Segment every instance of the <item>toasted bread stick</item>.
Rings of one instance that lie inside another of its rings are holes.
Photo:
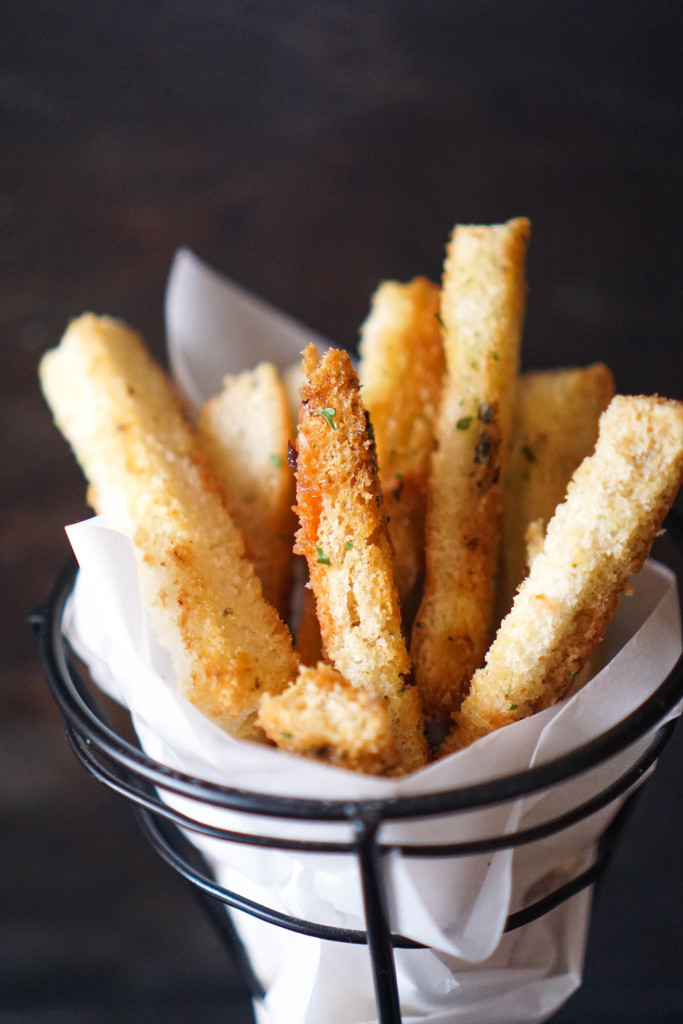
[[[525,297],[524,267],[529,231],[529,222],[522,218],[490,227],[457,226],[447,249],[441,303],[447,370],[437,424],[437,445],[432,461],[426,532],[426,575],[424,596],[413,627],[411,652],[425,716],[441,720],[458,707],[474,671],[483,661],[491,630],[502,511],[501,480],[510,440]]]
[[[547,528],[543,551],[538,554],[486,657],[486,665],[474,675],[469,693],[456,717],[463,743],[550,705],[568,693],[593,648],[600,641],[616,609],[619,595],[639,571],[683,480],[683,403],[658,398],[616,396],[602,417],[595,453],[583,461],[571,480],[565,502],[558,507]]]
[[[40,366],[41,385],[59,428],[70,443],[90,484],[89,499],[94,508],[131,536],[136,553],[143,599],[161,644],[169,651],[182,693],[222,727],[235,735],[252,735],[259,698],[264,691],[279,692],[296,675],[297,661],[288,632],[273,608],[264,600],[259,582],[245,553],[243,538],[229,514],[223,491],[215,475],[205,464],[195,436],[183,418],[179,403],[162,369],[149,358],[140,338],[123,324],[110,318],[85,315],[71,323],[60,345],[45,355]]]
[[[271,364],[262,363],[253,370],[224,378],[222,391],[203,406],[198,423],[199,436],[211,464],[224,487],[234,521],[243,534],[266,600],[275,606],[284,621],[288,617],[295,518],[292,511],[294,496],[294,477],[287,461],[288,444],[294,435],[288,398],[277,371]]]
[[[392,573],[392,555],[373,444],[368,432],[356,374],[347,353],[333,348],[321,360],[312,344],[304,351],[303,366],[306,381],[301,391],[296,478],[297,507],[300,523],[294,550],[307,559],[326,659],[353,685],[378,696],[388,704],[401,771],[410,771],[423,765],[427,753],[416,689],[404,681],[411,667],[401,628],[398,596]]]
[[[524,577],[528,563],[526,534],[533,522],[536,542],[543,532],[556,507],[564,498],[569,480],[581,461],[593,451],[597,439],[599,418],[614,395],[614,377],[603,363],[583,368],[563,368],[522,374],[519,379],[510,468],[506,478],[501,563],[502,570],[498,619],[502,619],[511,607],[515,592]]]
[[[363,402],[370,415],[375,439],[379,470],[394,551],[394,572],[403,607],[424,567],[424,527],[430,458],[434,447],[434,421],[439,400],[445,367],[439,315],[439,286],[419,276],[406,284],[387,280],[374,293],[370,312],[361,329],[359,373]]]
[[[258,721],[270,740],[282,749],[328,762],[337,766],[371,774],[390,773],[396,762],[395,744],[386,703],[378,697],[352,686],[331,666],[321,663],[313,667],[302,667],[295,682],[279,695],[263,695]]]

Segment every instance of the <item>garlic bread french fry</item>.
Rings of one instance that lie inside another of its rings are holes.
[[[352,686],[331,666],[321,663],[313,667],[301,667],[297,679],[279,695],[263,695],[258,722],[270,740],[283,750],[322,760],[340,767],[371,774],[382,774],[392,771],[396,762],[395,744],[386,703],[378,697]]]
[[[58,347],[45,354],[40,367],[41,386],[59,428],[69,442],[90,484],[89,499],[94,508],[131,536],[136,553],[143,599],[161,645],[169,651],[182,693],[218,724],[235,735],[254,735],[258,703],[263,691],[278,692],[296,675],[297,663],[288,631],[273,608],[264,600],[259,582],[245,554],[244,542],[228,511],[223,491],[215,474],[207,467],[195,436],[182,415],[179,403],[163,371],[148,355],[139,337],[119,321],[87,314],[72,322]]]
[[[602,418],[595,453],[584,460],[573,476],[566,496],[548,525],[542,552],[536,557],[486,657],[486,666],[475,673],[470,691],[456,717],[461,745],[554,703],[568,693],[593,648],[600,641],[616,609],[619,595],[639,571],[683,480],[683,403],[658,398],[615,396]]]
[[[223,485],[234,521],[243,534],[266,600],[275,606],[283,620],[287,620],[292,576],[292,554],[295,519],[292,510],[294,498],[294,478],[287,461],[288,444],[294,435],[287,394],[274,366],[263,362],[253,370],[224,378],[222,391],[203,406],[198,423],[199,436],[207,456]]]
[[[447,370],[437,422],[437,446],[432,459],[426,531],[426,574],[424,596],[413,627],[411,652],[425,716],[442,720],[459,705],[474,670],[482,663],[490,636],[501,525],[503,472],[510,440],[526,289],[524,270],[530,223],[521,217],[505,224],[486,227],[456,226],[447,250],[441,300]]]
[[[415,688],[404,682],[411,666],[402,632],[398,596],[392,573],[392,554],[372,440],[368,432],[356,374],[347,353],[333,348],[321,360],[312,344],[304,351],[302,363],[306,381],[301,390],[296,477],[297,511],[300,522],[294,551],[307,559],[325,656],[349,683],[386,700],[397,747],[399,770],[406,772],[422,766],[427,755],[418,697]]]
[[[528,563],[526,534],[532,522],[543,532],[557,505],[563,500],[569,480],[581,461],[593,451],[598,434],[598,421],[614,394],[614,377],[603,363],[583,368],[563,368],[522,374],[519,380],[510,469],[506,478],[499,610],[498,619],[502,619],[511,607],[515,592],[524,577]]]
[[[434,423],[445,367],[439,317],[439,286],[419,276],[406,284],[387,280],[374,293],[370,312],[361,329],[359,373],[363,402],[370,415],[376,446],[378,465],[394,551],[394,572],[402,604],[413,590],[424,565],[424,528],[427,482],[434,441]]]

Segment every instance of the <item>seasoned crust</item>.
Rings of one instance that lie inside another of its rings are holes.
[[[264,599],[240,533],[230,517],[222,487],[205,460],[164,372],[149,357],[140,338],[120,321],[87,314],[72,322],[58,347],[44,355],[40,369],[41,384],[59,428],[70,443],[90,484],[89,495],[95,509],[131,536],[135,548],[143,599],[160,642],[170,653],[182,693],[229,732],[250,736],[260,696],[265,691],[279,692],[294,676],[297,664],[288,632],[273,608]]]
[[[408,283],[385,281],[377,289],[372,299],[371,310],[361,329],[359,373],[363,402],[370,415],[375,439],[380,478],[385,499],[390,535],[394,549],[394,572],[402,604],[411,593],[424,566],[424,526],[430,458],[434,445],[434,424],[445,367],[439,315],[439,286],[419,276]]]
[[[604,364],[599,363],[583,368],[563,368],[522,374],[519,380],[510,467],[505,486],[500,596],[498,603],[498,620],[509,611],[517,588],[524,576],[528,564],[526,534],[531,523],[542,534],[556,507],[564,498],[568,482],[581,461],[593,451],[597,439],[599,418],[614,395],[614,381],[611,372]]]
[[[416,679],[427,718],[442,719],[459,706],[474,669],[482,663],[491,632],[502,510],[502,480],[509,448],[525,297],[524,266],[530,223],[521,217],[500,226],[456,226],[447,251],[441,301],[447,369],[437,424],[437,446],[432,459],[426,530],[426,575],[424,596],[413,627],[411,648]]]
[[[292,554],[295,520],[292,510],[294,498],[294,478],[287,461],[288,444],[294,435],[287,394],[274,366],[264,362],[253,370],[224,378],[222,391],[203,406],[198,423],[200,441],[224,488],[235,523],[243,534],[266,600],[274,605],[283,619],[288,617],[292,574]]]
[[[392,574],[392,554],[372,440],[367,431],[366,414],[361,401],[357,377],[347,352],[332,349],[321,360],[312,344],[303,353],[303,368],[306,379],[301,391],[296,477],[297,508],[300,524],[294,549],[308,561],[311,587],[315,596],[325,656],[351,684],[386,699],[390,711],[402,770],[409,771],[424,764],[426,753],[419,703],[413,688],[404,683],[411,666],[402,633],[398,597]]]
[[[333,667],[319,662],[315,667],[301,667],[297,679],[279,695],[266,695],[262,698],[258,721],[269,739],[282,749],[328,762],[351,770],[374,774],[389,773],[396,765],[396,755],[394,739],[386,704],[378,697],[353,687]]]
[[[459,728],[451,742],[464,743],[554,703],[568,692],[614,615],[620,593],[626,589],[632,576],[640,571],[663,520],[683,480],[683,403],[658,398],[616,396],[602,417],[595,454],[584,460],[573,476],[565,499],[549,523],[542,552],[538,554],[486,657],[486,666],[474,674],[470,690],[456,719]]]

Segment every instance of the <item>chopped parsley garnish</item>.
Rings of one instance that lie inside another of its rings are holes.
[[[441,327],[445,330],[446,326],[442,317],[440,313],[436,313],[435,316]]]
[[[345,540],[345,546],[347,550],[352,550],[354,546],[352,542],[347,540],[346,542]]]
[[[532,463],[536,461],[536,456],[533,450],[530,446],[526,444],[522,446],[522,453],[527,460]]]
[[[337,426],[334,419],[335,415],[335,408],[320,408],[316,410],[317,414],[322,416],[326,421],[332,430],[336,430]]]
[[[286,740],[292,740],[294,735],[288,732],[281,732],[281,737]]]
[[[510,711],[514,711],[517,710],[518,706],[517,704],[511,704],[509,709]]]
[[[571,674],[571,678],[574,682],[578,681],[580,677],[578,672],[574,672],[572,673]]]
[[[316,544],[315,546],[317,557],[317,562],[321,564],[327,565],[331,565],[331,562],[329,558],[324,552],[320,546]]]
[[[467,430],[470,426],[472,422],[473,418],[472,416],[467,416],[459,419],[456,423],[456,429],[463,431]]]
[[[269,457],[271,464],[276,468],[281,468],[283,460],[280,456],[274,453],[270,453]]]

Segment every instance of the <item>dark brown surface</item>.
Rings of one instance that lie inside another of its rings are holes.
[[[43,598],[67,552],[62,525],[86,515],[81,476],[51,423],[36,385],[36,362],[72,316],[86,309],[122,315],[144,332],[157,355],[162,353],[162,296],[166,273],[175,248],[187,244],[214,265],[338,342],[352,347],[372,291],[381,278],[437,274],[451,223],[529,215],[533,223],[525,362],[537,366],[604,359],[615,370],[619,389],[683,397],[680,229],[683,210],[683,93],[680,10],[676,3],[556,0],[382,3],[186,0],[81,4],[73,0],[5,0],[0,6],[0,296],[2,484],[2,688],[0,747],[0,1024],[248,1021],[248,1012],[226,956],[192,897],[137,836],[127,808],[87,778],[67,749],[23,619]],[[683,739],[680,729],[625,834],[594,914],[584,986],[556,1021],[679,1021],[683,1016],[681,763]],[[667,540],[659,552],[675,557]]]

